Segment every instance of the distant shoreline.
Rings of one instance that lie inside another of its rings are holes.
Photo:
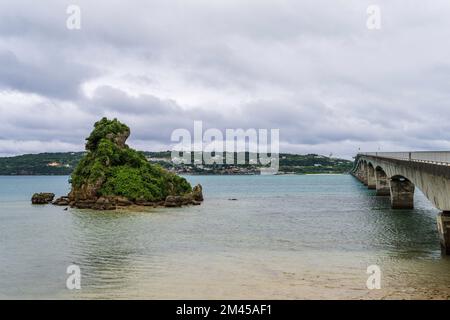
[[[341,175],[346,175],[349,173],[342,173],[336,172],[338,173],[298,173],[300,174],[292,173],[267,175],[255,174],[207,174],[203,173],[201,174],[183,173],[179,173],[179,175],[186,176],[318,176]],[[0,177],[70,177],[70,174],[31,174],[33,175],[27,174],[19,174],[1,175],[0,173]]]
[[[63,153],[48,153],[32,154],[10,157],[0,157],[0,176],[28,176],[38,175],[51,176],[70,175],[84,156],[85,152],[67,152]],[[237,164],[238,154],[235,154],[235,164],[191,164],[179,164],[172,162],[170,150],[162,152],[142,152],[150,163],[157,164],[170,171],[180,175],[259,175],[260,171],[263,167],[258,164],[249,164],[249,153],[244,154],[245,163]],[[353,161],[314,154],[297,155],[279,153],[279,159],[278,174],[283,175],[330,174],[337,174],[349,172],[353,166]]]

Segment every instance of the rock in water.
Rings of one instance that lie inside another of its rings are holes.
[[[70,201],[68,197],[67,196],[63,196],[63,197],[58,198],[52,202],[52,204],[60,206],[65,206],[69,205]]]
[[[32,200],[32,204],[47,204],[52,202],[55,196],[55,194],[51,193],[35,193],[32,197],[31,202]]]
[[[183,198],[180,196],[167,196],[164,205],[167,207],[181,207],[183,203]]]
[[[193,191],[182,196],[167,196],[165,202],[164,201],[164,206],[169,207],[180,207],[183,205],[199,205],[203,201],[202,186],[199,184],[193,188]]]
[[[104,118],[94,124],[94,129],[87,139],[86,147],[87,153],[74,171],[71,177],[72,188],[68,196],[70,206],[80,208],[90,208],[100,210],[109,210],[124,206],[135,205],[158,205],[175,206],[191,204],[198,204],[203,200],[202,187],[199,185],[192,189],[191,185],[183,178],[160,167],[149,163],[143,153],[135,151],[126,145],[126,141],[130,134],[130,129],[116,119],[110,120]],[[56,204],[65,202],[65,197],[58,199]]]
[[[204,200],[203,197],[202,188],[201,184],[199,184],[193,188],[193,193],[192,191],[193,197],[193,198],[195,201],[202,202]]]
[[[112,210],[116,209],[116,203],[111,199],[107,197],[99,197],[96,202],[92,207],[93,209],[100,210]]]

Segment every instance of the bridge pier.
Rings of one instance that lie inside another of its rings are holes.
[[[367,165],[367,183],[368,189],[376,189],[376,185],[375,170],[372,165]]]
[[[364,184],[365,178],[364,170],[361,168],[358,173],[358,178],[360,181],[360,182]]]
[[[389,195],[392,209],[414,209],[414,193],[416,185],[421,190],[429,201],[442,213],[437,216],[437,225],[439,233],[440,242],[443,253],[450,256],[450,151],[440,151],[438,152],[383,152],[363,153],[357,154],[354,173],[368,188],[373,188],[373,173],[375,177],[375,182],[376,194],[380,196]]]
[[[376,195],[379,196],[389,196],[390,194],[390,187],[388,178],[385,172],[379,168],[375,170],[376,190]]]
[[[390,181],[390,187],[391,205],[392,209],[414,209],[414,192],[415,188],[414,184],[410,182],[410,181],[403,177],[393,177]]]
[[[367,166],[364,162],[361,167],[361,180],[363,184],[367,186]]]
[[[361,182],[363,182],[362,175],[362,165],[361,165],[359,166],[358,166],[353,175]]]
[[[441,248],[442,248],[442,252],[447,255],[450,255],[450,213],[449,211],[445,211],[440,213],[437,217],[438,232],[439,232]]]

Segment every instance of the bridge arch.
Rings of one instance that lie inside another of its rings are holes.
[[[427,199],[441,212],[437,217],[439,235],[442,248],[445,253],[450,255],[450,152],[403,152],[398,153],[374,153],[358,154],[357,161],[353,174],[362,181],[365,174],[366,184],[370,167],[374,167],[377,195],[390,195],[392,208],[397,209],[409,209],[414,207],[414,192],[416,187],[421,190]]]
[[[367,165],[367,183],[368,189],[376,189],[376,184],[375,169],[373,164],[369,161]]]
[[[376,194],[380,196],[390,196],[391,206],[394,209],[414,209],[414,193],[416,185],[425,194],[420,181],[416,181],[414,176],[411,177],[409,173],[395,166],[393,166],[388,163],[374,159],[370,159],[368,162],[375,168],[375,184]],[[430,199],[431,202],[434,202]]]
[[[414,205],[414,198],[415,184],[405,177],[401,175],[395,175],[390,178],[390,184],[391,206],[394,209],[413,209]]]
[[[368,165],[370,163],[375,169],[376,190],[384,186],[384,191],[379,193],[387,196],[387,186],[390,185],[389,181],[394,178],[402,177],[406,179],[419,189],[432,204],[438,209],[445,212],[450,212],[450,172],[449,167],[443,166],[436,168],[432,164],[422,163],[412,163],[408,161],[394,160],[378,157],[360,157],[359,163]],[[387,175],[385,179],[383,172]],[[449,172],[443,172],[447,169]]]
[[[390,187],[389,178],[386,173],[381,166],[377,165],[375,168],[376,191],[376,195],[379,196],[390,196]]]
[[[367,162],[365,159],[361,158],[360,157],[357,161],[352,173],[356,178],[366,185],[367,185]]]

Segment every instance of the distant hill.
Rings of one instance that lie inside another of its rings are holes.
[[[0,157],[0,175],[70,175],[73,170],[84,154],[84,152],[69,152],[67,153],[51,153],[29,154],[11,157]]]
[[[51,153],[29,154],[11,157],[0,157],[0,175],[70,175],[79,161],[85,153],[83,152],[68,152],[64,153]],[[348,160],[327,157],[315,154],[300,155],[294,154],[285,154],[283,153],[279,155],[279,173],[305,174],[314,173],[346,173],[351,169],[353,162]],[[171,151],[165,151],[161,152],[143,152],[150,162],[157,163],[166,168],[173,171],[184,174],[259,174],[259,166],[253,165],[248,163],[244,165],[204,165],[199,166],[178,164],[171,163]],[[248,161],[248,153],[245,156]],[[234,154],[235,159],[238,154]]]

